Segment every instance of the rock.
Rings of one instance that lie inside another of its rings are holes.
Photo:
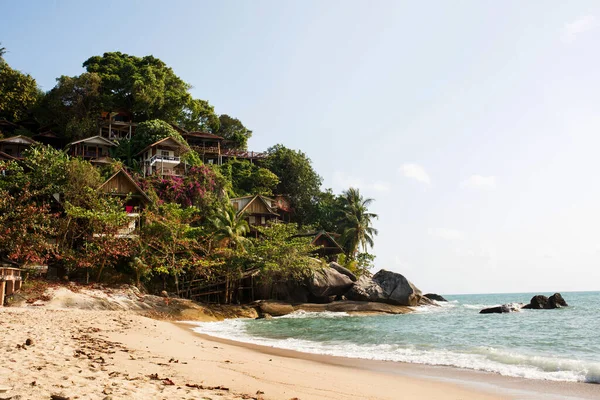
[[[439,306],[436,302],[424,296],[421,296],[418,303],[419,306]]]
[[[271,298],[290,303],[303,303],[309,301],[309,290],[305,284],[292,281],[287,281],[285,282],[277,282],[273,284],[272,290],[269,290],[267,295],[261,298]]]
[[[161,291],[160,295],[163,297],[168,298],[169,296],[167,291],[163,290],[164,291]]]
[[[548,302],[549,308],[555,308],[568,307],[568,305],[560,293],[556,293],[551,296],[550,297]]]
[[[353,285],[353,283],[349,277],[339,272],[333,268],[323,268],[315,271],[312,277],[307,280],[308,293],[316,299],[320,299],[328,302],[330,296],[344,295]]]
[[[505,313],[518,312],[523,306],[523,304],[519,303],[508,303],[510,304],[505,304],[501,306],[493,307],[484,309],[480,311],[480,314],[499,313]]]
[[[375,282],[369,277],[361,275],[350,290],[345,295],[347,299],[355,301],[382,302],[386,302],[388,297],[385,291]]]
[[[431,300],[433,300],[441,302],[447,302],[447,300],[443,297],[440,295],[432,293],[428,293],[423,296]]]
[[[269,320],[273,318],[271,314],[267,313],[263,313],[259,315],[256,319],[264,319]]]
[[[272,301],[258,301],[257,304],[259,315],[269,314],[272,316],[280,316],[289,314],[294,312],[294,307],[290,304],[280,302]]]
[[[532,298],[529,304],[523,307],[525,309],[552,309],[564,307],[567,307],[568,305],[560,293],[555,293],[549,298],[543,295],[537,295]]]
[[[26,339],[25,345],[29,346],[33,345],[33,340],[31,338],[27,338],[29,339]]]
[[[547,297],[543,295],[537,295],[533,297],[532,298],[529,304],[523,307],[523,308],[528,309],[543,309],[547,308],[548,302],[548,297]]]
[[[330,262],[329,266],[338,272],[348,277],[352,282],[356,282],[358,280],[357,279],[356,275],[346,268],[335,262]]]
[[[372,277],[373,281],[377,283],[388,294],[387,303],[406,306],[417,306],[421,298],[421,291],[417,288],[401,274],[385,270],[382,269]]]

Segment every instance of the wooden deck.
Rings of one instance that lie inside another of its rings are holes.
[[[0,307],[4,306],[4,301],[6,296],[10,296],[21,288],[22,279],[21,274],[21,269],[17,268],[7,267],[0,267]]]

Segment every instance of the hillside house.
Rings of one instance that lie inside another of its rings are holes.
[[[117,140],[125,138],[130,140],[136,130],[137,124],[133,122],[133,116],[131,113],[124,111],[117,111],[115,112],[102,112],[101,114],[100,121],[99,136],[112,140]]]
[[[260,195],[256,195],[229,199],[238,216],[243,214],[251,229],[255,226],[265,226],[269,222],[275,220],[280,220],[280,215],[277,211],[277,206],[274,199]]]
[[[21,160],[23,157],[23,152],[36,143],[36,141],[26,136],[21,135],[17,136],[9,137],[4,139],[0,139],[0,159],[9,160]]]
[[[340,235],[335,233],[327,232],[322,230],[320,231],[296,235],[295,237],[307,237],[312,238],[311,244],[318,248],[314,251],[314,255],[328,260],[329,261],[336,261],[338,255],[344,253],[344,250],[338,242]]]
[[[118,231],[118,236],[129,237],[137,232],[140,226],[140,212],[144,209],[146,205],[150,204],[151,200],[130,175],[125,170],[121,169],[105,181],[99,188],[100,191],[110,195],[119,197],[126,200],[124,205],[126,213],[129,218],[128,224]]]
[[[110,157],[110,149],[115,148],[117,145],[111,141],[101,136],[92,137],[69,143],[67,146],[69,155],[73,157],[79,157],[89,161],[93,164],[109,164],[113,161]]]
[[[169,176],[180,176],[185,174],[185,167],[182,162],[181,155],[189,150],[186,146],[173,138],[167,137],[148,146],[136,155],[140,159],[143,169],[144,176],[148,176],[157,174],[164,177]]]
[[[224,139],[217,135],[206,132],[186,132],[181,134],[194,151],[195,151],[201,156],[202,160],[205,164],[214,164],[221,165],[222,163],[221,150]]]

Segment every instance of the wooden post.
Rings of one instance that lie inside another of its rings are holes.
[[[0,281],[0,306],[1,308],[4,304],[5,294],[5,290],[6,282],[4,281]]]
[[[14,292],[15,290],[15,292],[19,290],[20,290],[22,283],[22,281],[21,280],[17,280],[17,282],[16,280],[14,284],[15,286]]]
[[[12,295],[14,291],[14,281],[12,280],[8,280],[10,281],[6,281],[6,296]]]

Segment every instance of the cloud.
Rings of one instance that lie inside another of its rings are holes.
[[[433,228],[428,230],[429,235],[441,239],[451,241],[461,241],[465,239],[466,235],[461,231],[453,229],[441,228]]]
[[[401,166],[398,171],[406,177],[420,182],[429,185],[431,184],[431,180],[424,168],[417,164],[408,163]]]
[[[388,182],[382,181],[376,181],[372,183],[366,183],[363,179],[343,174],[341,171],[335,171],[333,176],[334,184],[338,187],[343,188],[347,188],[351,187],[367,191],[385,192],[389,192],[391,190],[391,186]]]
[[[495,176],[472,175],[467,179],[461,182],[460,186],[464,188],[475,188],[496,189],[496,180]]]
[[[591,15],[587,15],[589,16],[584,16],[564,25],[562,33],[561,40],[565,43],[570,43],[574,41],[579,34],[592,30],[596,27],[596,17]]]

